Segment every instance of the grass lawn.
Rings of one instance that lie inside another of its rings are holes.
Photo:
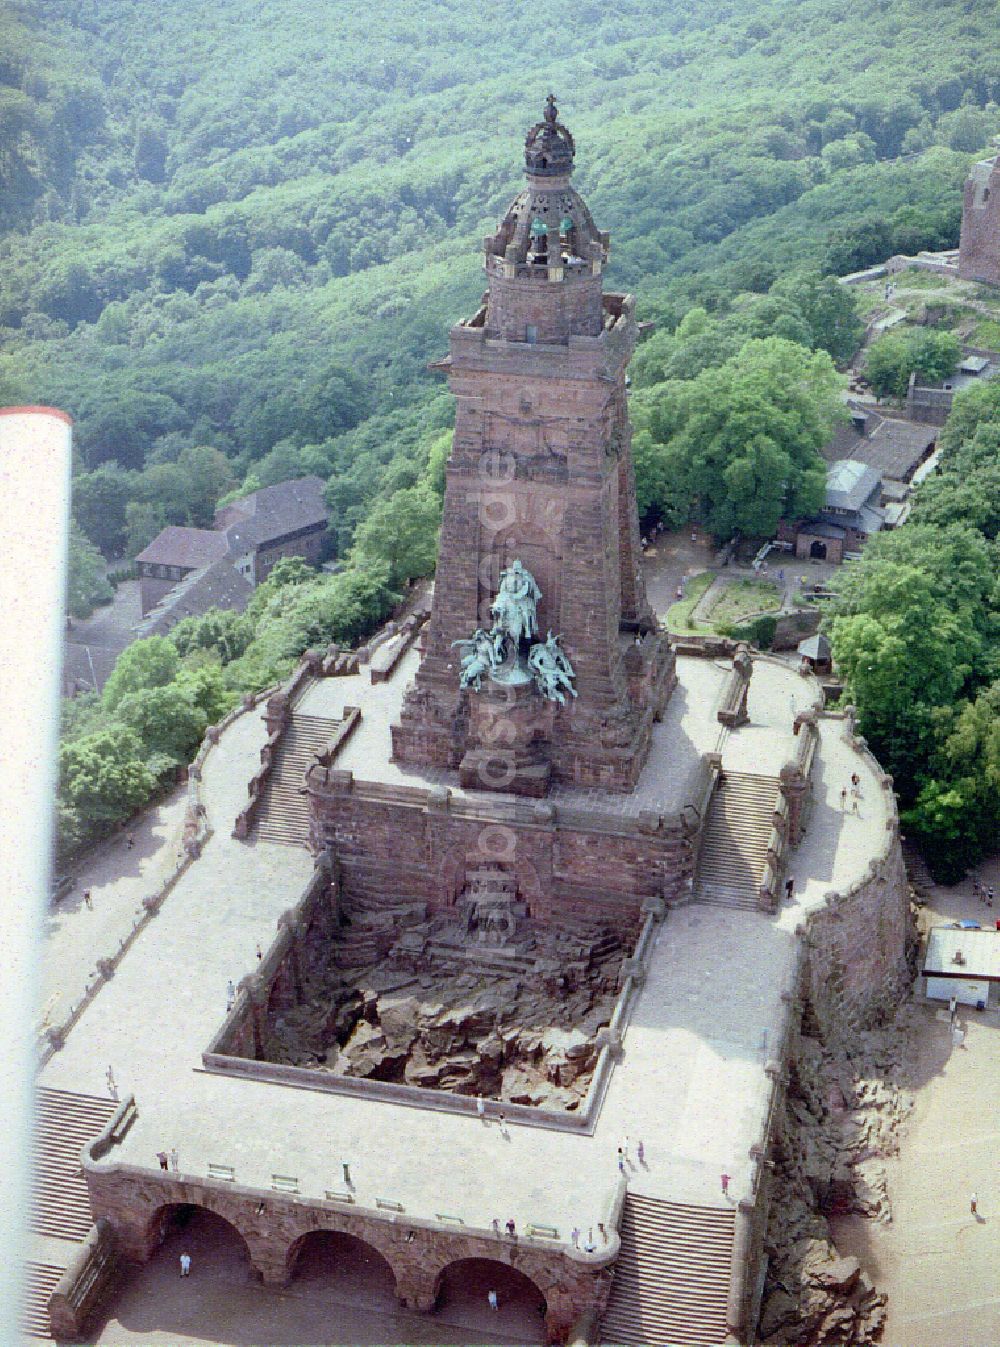
[[[1000,350],[1000,322],[981,319],[975,327],[971,344],[991,350]]]
[[[766,580],[739,579],[728,583],[710,609],[709,617],[714,628],[723,623],[738,623],[748,616],[777,610],[780,606],[781,592],[778,587]]]
[[[714,574],[706,571],[689,579],[684,586],[685,598],[674,603],[667,611],[665,620],[668,630],[676,634],[694,634],[711,630],[705,624],[691,625],[691,612],[715,578]]]

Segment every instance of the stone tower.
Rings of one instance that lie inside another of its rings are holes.
[[[632,790],[646,760],[651,730],[675,683],[672,651],[656,626],[643,588],[625,376],[637,334],[633,297],[602,290],[610,237],[597,229],[586,204],[570,183],[576,149],[550,95],[541,121],[529,130],[525,144],[526,184],[484,246],[488,288],[478,312],[452,329],[449,356],[441,363],[457,403],[453,450],[449,461],[434,604],[420,668],[393,732],[393,758],[402,765],[459,769],[468,786],[541,796],[552,782]],[[513,688],[486,681],[480,691],[459,688],[460,660],[452,643],[490,625],[490,609],[502,572],[518,559],[538,582],[538,639],[556,632],[575,672],[575,694],[564,705],[544,699],[531,684]]]
[[[959,274],[964,279],[1000,285],[1000,156],[975,163],[965,185],[964,192],[959,257]]]

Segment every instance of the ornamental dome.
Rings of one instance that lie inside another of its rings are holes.
[[[554,177],[567,175],[572,172],[575,149],[573,138],[567,128],[558,122],[558,112],[554,97],[551,93],[547,98],[542,121],[534,125],[528,132],[525,143],[525,158],[526,172],[533,177]]]

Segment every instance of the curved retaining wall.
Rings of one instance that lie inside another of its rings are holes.
[[[861,877],[845,890],[829,890],[825,907],[811,913],[800,930],[807,950],[802,987],[826,1041],[846,1043],[860,1030],[878,1023],[897,1003],[909,980],[905,951],[910,921],[909,892],[899,837],[899,828],[891,777],[884,773],[861,737],[855,735],[850,711],[822,714],[823,721],[842,720],[846,739],[866,760],[887,800],[888,815],[883,843]]]

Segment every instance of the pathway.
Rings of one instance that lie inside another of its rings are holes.
[[[49,909],[44,920],[45,966],[39,1013],[42,1023],[60,1023],[72,1005],[80,1001],[100,957],[112,957],[142,911],[142,898],[156,891],[181,858],[180,839],[186,801],[186,786],[179,787],[73,866],[73,883],[69,892]],[[83,893],[90,891],[92,907],[85,904]]]
[[[889,1300],[889,1314],[883,1340],[884,1347],[981,1347],[1000,1342],[1000,1289],[997,1282],[997,1228],[1000,1222],[1000,1016],[996,1004],[984,1014],[960,1007],[959,1016],[968,1034],[964,1048],[952,1049],[947,1025],[936,1018],[940,1007],[925,1003],[920,979],[913,995],[924,1017],[909,1067],[916,1082],[914,1111],[905,1131],[899,1156],[886,1164],[894,1221],[885,1227],[857,1218],[836,1222],[835,1235],[841,1252],[855,1254]],[[920,920],[923,927],[965,917],[986,923],[986,909],[972,895],[970,881],[950,889],[933,888]],[[996,858],[983,869],[984,882],[998,884],[1000,864]],[[979,1219],[970,1213],[970,1194],[977,1192]]]

